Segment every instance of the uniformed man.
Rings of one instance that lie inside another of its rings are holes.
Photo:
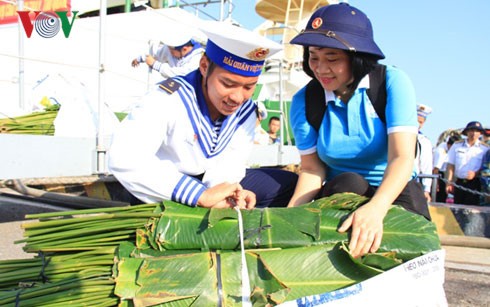
[[[488,150],[488,145],[479,141],[484,130],[480,122],[473,121],[468,123],[462,133],[467,136],[466,140],[455,142],[449,150],[446,172],[448,183],[446,187],[446,192],[454,194],[454,203],[458,204],[479,205],[481,197],[477,194],[465,191],[456,187],[451,183],[455,182],[458,185],[473,191],[480,192],[481,188],[480,174],[483,157]]]
[[[415,165],[417,174],[432,175],[433,153],[432,144],[429,138],[423,134],[421,130],[427,119],[427,116],[432,113],[432,108],[426,105],[422,104],[417,104],[417,117],[419,125],[417,138],[418,142],[418,149],[416,157]],[[432,179],[428,178],[422,178],[421,180],[424,190],[424,194],[427,201],[430,202],[431,200],[431,191]]]
[[[442,180],[446,178],[447,154],[452,145],[457,141],[461,140],[461,136],[458,134],[448,136],[447,141],[441,143],[434,149],[433,156],[433,169],[432,173],[439,176],[437,183],[436,202],[446,202],[448,195],[446,192],[446,184],[444,180]]]
[[[294,190],[297,179],[296,173],[274,169],[246,169],[247,160],[252,149],[256,119],[256,105],[251,99],[266,57],[278,52],[283,46],[252,32],[223,22],[209,22],[203,31],[208,37],[206,51],[200,60],[199,68],[187,75],[168,79],[160,83],[157,89],[148,93],[141,103],[137,105],[122,123],[119,130],[114,134],[108,157],[109,169],[124,187],[140,200],[147,203],[171,200],[191,206],[226,208],[237,205],[241,208],[276,206],[286,206]]]
[[[140,63],[146,63],[151,70],[160,73],[164,79],[171,77],[188,74],[190,72],[198,68],[200,59],[204,51],[200,43],[194,40],[190,30],[181,29],[178,31],[168,31],[162,39],[162,44],[158,47],[156,51],[141,55],[132,60],[131,65],[134,67],[138,67]]]

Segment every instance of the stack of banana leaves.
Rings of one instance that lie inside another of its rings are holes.
[[[42,111],[37,111],[30,114],[14,117],[0,118],[0,133],[17,134],[44,135],[48,135],[53,136],[55,133],[55,127],[54,122],[59,112],[60,105],[58,104],[48,106]],[[121,121],[126,117],[127,113],[119,112],[114,112],[115,116]]]
[[[59,109],[59,105],[50,105],[52,106],[46,107],[44,111],[39,111],[29,114],[15,117],[3,118],[0,119],[0,133],[19,134],[48,135],[54,135],[55,128],[54,125],[54,121],[58,113]]]
[[[341,289],[373,277],[416,257],[441,248],[435,225],[424,218],[393,205],[385,218],[383,241],[378,252],[359,258],[351,258],[348,248],[349,233],[338,233],[337,228],[350,212],[368,200],[364,197],[344,192],[294,208],[274,208],[243,210],[191,208],[171,201],[127,207],[81,210],[59,213],[45,213],[27,216],[36,220],[23,223],[24,239],[16,243],[24,243],[24,250],[37,255],[28,259],[0,261],[0,306],[143,306],[242,306],[242,268],[246,262],[250,290],[249,297],[254,306],[272,306],[307,296]],[[243,224],[243,241],[245,260],[243,264],[239,226],[239,213]]]

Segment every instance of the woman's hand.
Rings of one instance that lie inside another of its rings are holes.
[[[355,258],[361,257],[369,252],[374,253],[379,249],[382,240],[383,232],[383,219],[387,212],[380,212],[380,208],[384,208],[370,202],[352,212],[346,220],[342,224],[338,231],[341,232],[346,232],[350,227],[351,231],[349,246],[351,255]]]
[[[352,256],[356,258],[364,255],[369,252],[376,252],[379,248],[382,240],[383,232],[383,221],[385,216],[391,205],[407,184],[413,171],[414,151],[416,140],[416,134],[409,132],[396,132],[388,135],[388,164],[382,182],[369,202],[355,210],[342,224],[338,231],[345,232],[350,228],[351,232],[349,246]]]
[[[243,189],[239,183],[227,183],[225,182],[208,189],[204,192],[203,192],[198,201],[198,205],[202,207],[209,208],[232,208],[237,206],[241,209],[251,209],[255,207],[256,201],[256,197],[254,193],[250,191]]]

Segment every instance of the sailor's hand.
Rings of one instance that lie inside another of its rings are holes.
[[[452,183],[453,182],[448,182],[446,185],[446,193],[450,194],[454,194],[454,187]]]
[[[147,55],[145,60],[146,64],[150,67],[152,67],[155,62],[154,56],[153,58],[151,55]]]
[[[379,206],[368,203],[361,207],[360,207],[350,214],[348,218],[346,219],[338,230],[340,232],[345,232],[351,227],[351,231],[349,245],[349,249],[351,254],[355,259],[366,254],[369,252],[373,253],[377,251],[380,246],[383,234],[383,219],[387,212],[380,212]]]
[[[138,67],[139,66],[139,62],[138,59],[133,59],[131,63],[132,67]]]
[[[234,197],[231,198],[240,209],[252,209],[255,207],[256,203],[256,194],[248,190],[238,190],[240,191],[236,191]]]
[[[467,174],[466,179],[468,180],[472,180],[476,178],[477,174],[477,172],[473,171],[468,171]]]
[[[239,183],[227,183],[225,182],[208,189],[202,193],[198,201],[198,205],[202,207],[209,208],[232,208],[237,206],[241,209],[252,209],[255,205],[255,194],[250,191],[244,190]]]

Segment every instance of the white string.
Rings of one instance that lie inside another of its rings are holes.
[[[244,244],[243,233],[243,224],[242,215],[240,210],[238,206],[233,207],[238,213],[238,218],[239,232],[241,252],[241,264],[242,286],[242,305],[247,307],[252,306],[250,298],[251,289],[250,288],[250,282],[249,278],[247,265],[246,261]]]

